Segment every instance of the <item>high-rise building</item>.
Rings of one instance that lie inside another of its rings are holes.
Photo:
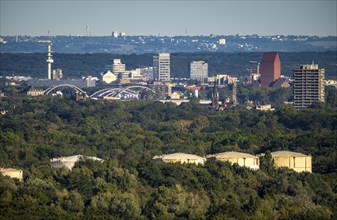
[[[155,79],[161,81],[170,81],[170,54],[168,53],[159,53],[158,56],[154,56],[153,59],[153,67]]]
[[[203,82],[205,82],[208,77],[208,63],[206,63],[203,61],[194,61],[190,63],[190,79],[197,80]]]
[[[281,64],[279,56],[277,52],[265,52],[262,57],[262,59],[260,63],[260,86],[264,88],[269,86],[272,83],[281,77]]]
[[[297,108],[303,108],[307,107],[316,102],[324,102],[324,77],[325,69],[319,69],[317,64],[308,64],[306,65],[302,65],[298,68],[293,70],[293,83],[294,105]]]
[[[125,64],[122,64],[121,59],[115,59],[113,60],[114,62],[112,68],[113,71],[112,72],[116,74],[116,73],[125,72]]]

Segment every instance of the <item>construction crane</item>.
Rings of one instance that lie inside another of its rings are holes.
[[[202,64],[202,74],[201,85],[204,85],[204,66],[205,62],[204,61],[200,61]]]

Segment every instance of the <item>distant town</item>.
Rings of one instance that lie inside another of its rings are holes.
[[[129,36],[123,32],[113,31],[111,36],[91,36],[89,32],[83,36],[51,36],[54,50],[60,53],[98,53],[137,54],[167,52],[173,53],[184,52],[252,52],[275,51],[283,52],[316,51],[326,51],[330,50],[337,51],[337,36],[328,36],[324,37],[318,36],[273,35],[269,36],[249,35],[217,35],[211,34],[207,36],[135,36]],[[48,40],[48,36],[0,36],[0,52],[21,52],[25,53],[40,52],[45,52],[45,44]]]
[[[76,100],[87,99],[123,100],[146,99],[150,98],[164,102],[173,102],[179,105],[184,102],[189,102],[193,97],[199,99],[199,103],[208,106],[212,109],[219,110],[240,104],[240,102],[248,108],[253,108],[264,111],[275,110],[270,103],[260,103],[259,101],[249,100],[239,101],[237,97],[237,92],[238,86],[249,86],[264,88],[270,87],[277,88],[288,88],[292,86],[293,96],[291,99],[284,100],[284,103],[292,104],[298,109],[308,107],[316,103],[324,103],[325,99],[325,86],[337,86],[337,80],[325,80],[325,69],[320,67],[313,62],[310,64],[298,64],[298,67],[294,68],[292,77],[281,75],[281,61],[278,52],[264,52],[260,61],[249,61],[250,65],[246,76],[239,78],[235,76],[227,74],[217,74],[213,76],[209,76],[208,71],[208,63],[202,60],[196,60],[189,63],[189,78],[175,78],[171,77],[171,70],[170,53],[163,52],[153,56],[153,65],[145,67],[127,70],[125,65],[121,59],[114,59],[111,68],[100,73],[100,76],[90,76],[79,78],[73,78],[63,79],[62,69],[52,69],[52,65],[54,61],[52,53],[52,41],[50,36],[47,41],[42,42],[47,45],[47,77],[43,79],[26,76],[8,76],[4,78],[6,86],[13,86],[20,85],[21,81],[28,84],[29,88],[26,93],[29,96],[52,95],[58,95],[63,96],[62,89],[64,87],[72,89],[76,92]],[[218,90],[225,87],[228,93],[220,98]],[[124,34],[114,34],[114,38],[125,37]],[[218,39],[220,43],[226,44],[225,39]],[[91,95],[84,91],[89,88]],[[91,89],[97,85],[100,86],[95,90]]]

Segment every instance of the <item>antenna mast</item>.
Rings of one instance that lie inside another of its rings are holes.
[[[52,53],[51,48],[51,44],[50,31],[48,31],[48,47],[47,60],[46,60],[48,67],[48,80],[51,80],[51,65],[54,61],[53,62],[51,51]]]

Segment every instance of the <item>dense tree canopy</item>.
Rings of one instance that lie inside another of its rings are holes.
[[[85,218],[106,219],[262,219],[337,219],[337,114],[333,96],[326,108],[312,108],[302,111],[297,111],[291,106],[280,104],[275,112],[261,112],[238,107],[217,112],[212,111],[193,102],[183,104],[179,106],[152,101],[134,101],[130,102],[91,100],[77,102],[56,97],[29,98],[25,97],[2,98],[0,105],[9,112],[0,116],[0,166],[24,169],[24,180],[20,181],[0,175],[0,219],[19,219],[25,217],[43,219],[81,219]],[[158,164],[150,159],[155,155],[166,153],[181,152],[204,155],[231,150],[257,154],[267,152],[261,160],[260,170],[255,171],[224,162],[209,161],[203,166],[188,164]],[[273,165],[269,152],[278,150],[289,150],[313,155],[313,173],[297,173],[286,168],[276,169]],[[72,171],[50,168],[50,158],[80,154],[99,157],[105,159],[103,163],[88,160],[77,163]],[[283,91],[270,94],[270,98],[276,99],[283,95]]]

